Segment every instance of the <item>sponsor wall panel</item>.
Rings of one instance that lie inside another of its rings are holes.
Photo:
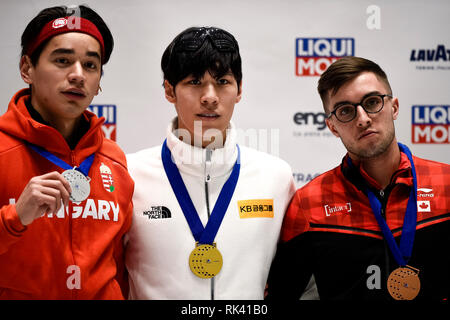
[[[114,116],[107,119],[104,130],[128,153],[163,142],[167,124],[175,114],[174,108],[164,98],[160,60],[162,53],[171,40],[182,30],[193,25],[211,25],[221,27],[233,33],[239,41],[243,60],[243,99],[236,106],[233,120],[243,134],[243,143],[282,157],[291,165],[297,186],[302,186],[318,174],[338,165],[345,152],[341,142],[325,128],[322,105],[316,90],[318,77],[327,63],[343,55],[361,56],[377,61],[387,73],[395,96],[399,97],[400,113],[395,125],[398,140],[408,145],[417,156],[450,163],[449,107],[450,103],[450,43],[448,39],[450,2],[444,0],[427,2],[419,1],[297,1],[239,1],[215,2],[203,0],[184,2],[175,0],[159,1],[120,1],[93,0],[86,2],[106,19],[115,37],[115,47],[110,61],[105,67],[101,85],[103,90],[94,100],[91,108],[95,113],[114,109]],[[0,3],[0,32],[2,39],[0,54],[2,69],[0,76],[0,112],[4,112],[13,93],[24,86],[19,74],[18,66],[20,54],[19,39],[26,24],[41,8],[60,4],[56,1],[29,0],[20,2],[4,1]],[[318,64],[301,71],[315,74],[306,75],[299,73],[298,64],[301,59],[306,66],[312,63],[306,59],[321,60]],[[302,39],[302,50],[298,50],[299,39]],[[256,142],[248,137],[256,137]]]

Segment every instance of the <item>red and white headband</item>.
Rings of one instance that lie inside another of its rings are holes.
[[[103,38],[101,34],[95,25],[90,21],[86,19],[79,17],[65,17],[61,18],[58,18],[47,23],[43,28],[39,34],[29,46],[25,53],[30,57],[36,49],[46,40],[56,35],[69,32],[78,32],[87,34],[92,36],[100,43],[101,49],[101,55],[102,61],[104,61],[105,55],[105,51]],[[74,23],[71,22],[73,18]]]

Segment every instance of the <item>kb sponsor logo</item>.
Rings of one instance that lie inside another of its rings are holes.
[[[412,108],[412,143],[441,144],[450,143],[450,105],[414,105]]]
[[[332,63],[340,58],[347,56],[354,56],[354,38],[296,38],[296,76],[320,76],[328,67]]]

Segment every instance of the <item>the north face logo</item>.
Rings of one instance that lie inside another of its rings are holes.
[[[153,206],[152,205],[151,210],[145,211],[144,210],[143,215],[147,215],[149,219],[162,219],[171,218],[171,214],[170,210],[166,207],[162,206]]]

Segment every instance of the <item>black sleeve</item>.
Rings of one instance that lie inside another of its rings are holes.
[[[271,300],[285,299],[294,300],[298,300],[306,288],[313,273],[313,247],[310,241],[310,234],[306,232],[294,238],[287,242],[279,244],[277,250],[276,254],[271,266],[268,279],[268,293],[266,299]]]

